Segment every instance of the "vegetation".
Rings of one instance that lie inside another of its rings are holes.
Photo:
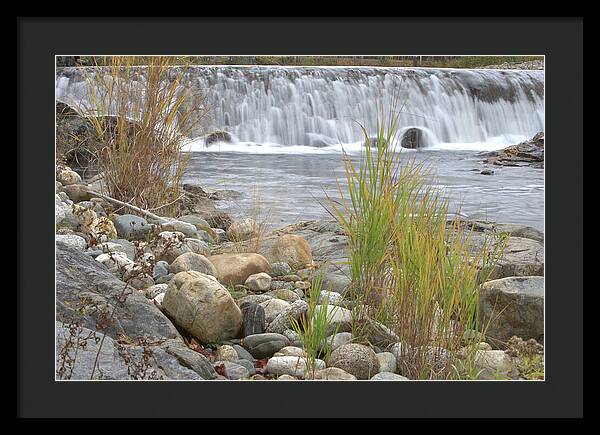
[[[327,361],[331,352],[327,337],[332,334],[330,326],[334,312],[330,310],[327,300],[322,301],[319,305],[319,298],[321,293],[324,271],[319,271],[314,274],[312,279],[308,297],[308,309],[304,322],[292,320],[292,328],[299,336],[302,347],[306,354],[306,367],[307,375],[313,378],[316,370],[316,359],[320,357]]]
[[[445,378],[455,376],[460,361],[460,372],[472,362],[480,336],[469,332],[478,329],[479,287],[486,279],[504,249],[506,238],[485,241],[484,246],[477,250],[473,249],[470,232],[464,230],[458,218],[448,223],[448,203],[437,190],[427,183],[431,174],[427,169],[411,160],[403,161],[397,146],[398,118],[401,112],[395,103],[387,116],[382,110],[374,140],[364,129],[365,147],[357,166],[344,153],[345,181],[349,193],[346,197],[339,181],[340,202],[330,199],[331,212],[348,236],[350,272],[353,285],[349,292],[355,306],[353,332],[357,340],[365,339],[369,318],[383,323],[400,337],[403,366],[399,372],[412,379]]]
[[[173,60],[175,64],[184,65],[276,65],[299,66],[392,66],[407,67],[414,66],[452,68],[475,68],[506,63],[518,63],[536,60],[543,61],[544,56],[174,56]],[[76,56],[67,60],[59,59],[58,66],[75,66],[96,65],[96,59],[91,56]],[[137,60],[138,64],[145,65],[150,57],[139,56]]]
[[[174,215],[176,202],[180,195],[181,180],[189,156],[181,151],[183,142],[193,127],[201,121],[207,111],[202,104],[202,96],[192,95],[190,89],[181,85],[186,69],[172,69],[173,57],[147,57],[144,61],[147,66],[143,73],[134,67],[141,61],[133,56],[116,56],[102,59],[97,65],[102,67],[101,73],[97,70],[89,73],[87,90],[89,104],[82,104],[79,109],[91,122],[101,144],[97,158],[99,170],[104,173],[104,180],[109,196],[150,211],[162,209],[161,215]]]

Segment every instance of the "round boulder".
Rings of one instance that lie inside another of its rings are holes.
[[[313,258],[311,249],[307,241],[303,237],[296,235],[289,234],[278,237],[272,247],[263,255],[272,263],[287,263],[292,269],[297,270],[305,268],[313,263]]]
[[[219,281],[226,285],[231,285],[244,284],[250,275],[264,272],[268,274],[271,270],[270,264],[262,255],[254,253],[233,253],[229,254],[221,254],[208,257],[208,259],[216,268]]]
[[[379,372],[379,361],[374,351],[369,347],[360,344],[350,343],[339,347],[331,353],[329,366],[339,368],[353,375],[358,379],[365,380]]]
[[[113,223],[119,237],[129,240],[144,240],[148,234],[151,228],[147,221],[141,217],[129,214],[116,217],[113,221]]]
[[[244,284],[251,290],[255,292],[265,292],[269,290],[271,285],[271,277],[266,273],[262,272],[256,274],[250,275],[246,280]]]
[[[214,343],[237,337],[242,325],[242,313],[228,291],[212,276],[191,271],[177,273],[169,284],[162,303],[162,308],[176,324],[203,343]]]
[[[169,267],[169,271],[172,273],[177,273],[185,271],[196,271],[207,275],[216,276],[217,272],[212,263],[203,255],[191,252],[187,252],[177,257]]]

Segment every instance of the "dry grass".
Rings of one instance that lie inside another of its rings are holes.
[[[207,112],[202,95],[194,94],[184,83],[185,67],[172,68],[173,57],[147,57],[143,68],[136,67],[138,60],[133,56],[115,56],[101,60],[88,77],[88,101],[79,108],[90,120],[102,145],[98,158],[99,170],[103,172],[108,193],[112,197],[148,210],[161,208],[162,214],[171,215],[175,213],[175,202],[181,194],[181,179],[189,157],[182,150],[182,145],[195,125],[201,121]]]

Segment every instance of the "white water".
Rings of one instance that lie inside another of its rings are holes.
[[[414,126],[423,129],[425,146],[432,149],[481,151],[497,149],[526,140],[544,129],[544,71],[494,70],[463,70],[412,68],[246,67],[194,67],[188,76],[189,84],[206,94],[212,111],[209,130],[222,129],[234,134],[234,143],[219,143],[206,147],[199,131],[194,133],[198,136],[188,144],[188,149],[195,151],[260,153],[265,154],[328,153],[339,152],[342,147],[351,153],[360,150],[363,134],[358,123],[364,124],[368,132],[373,131],[382,103],[386,111],[394,97],[404,105],[400,116],[401,132]],[[69,103],[79,103],[85,99],[86,87],[83,77],[76,69],[65,68],[58,72],[55,85],[56,97]]]

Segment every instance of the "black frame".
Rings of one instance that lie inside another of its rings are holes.
[[[177,19],[22,19],[17,20],[18,42],[18,236],[18,324],[17,395],[18,415],[24,417],[414,417],[579,417],[583,415],[583,250],[582,240],[583,218],[582,140],[583,130],[583,19],[396,19],[392,18],[310,19],[274,18],[236,19],[231,18]],[[297,55],[460,55],[546,55],[546,370],[546,382],[324,382],[320,383],[286,382],[54,382],[54,233],[53,229],[54,163],[54,55],[100,54]]]

